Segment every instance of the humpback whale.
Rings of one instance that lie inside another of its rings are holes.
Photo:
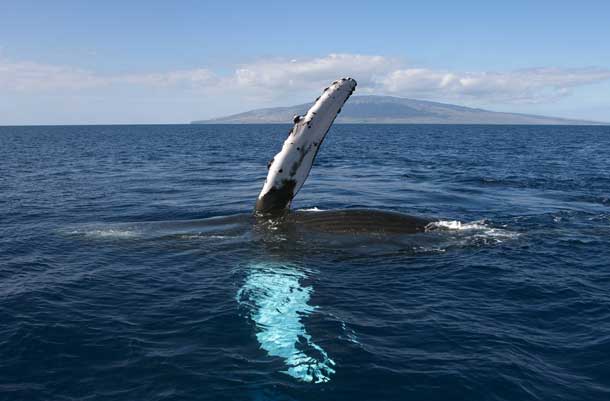
[[[268,174],[255,206],[254,218],[263,233],[273,233],[280,228],[283,237],[311,232],[337,234],[353,233],[358,234],[409,234],[426,231],[434,226],[429,219],[410,216],[394,212],[364,209],[351,209],[320,211],[291,211],[290,206],[293,199],[306,181],[318,152],[332,124],[344,104],[356,88],[356,81],[350,77],[337,80],[324,90],[304,116],[296,115],[293,119],[294,124],[280,151],[268,163]],[[291,264],[265,263],[251,264],[244,284],[236,296],[237,301],[247,309],[249,318],[257,325],[257,339],[260,345],[270,356],[283,358],[286,368],[283,372],[301,381],[312,383],[328,382],[336,367],[334,361],[321,346],[316,343],[306,329],[302,318],[316,310],[309,302],[313,287],[300,284],[306,276]]]
[[[432,220],[393,212],[363,209],[349,209],[312,212],[298,211],[290,211],[291,202],[305,182],[324,139],[342,107],[354,91],[357,85],[354,79],[347,77],[335,81],[324,90],[304,116],[296,115],[293,119],[294,124],[280,151],[268,162],[268,174],[255,206],[255,215],[260,218],[270,218],[279,223],[289,226],[294,224],[309,230],[329,232],[379,232],[391,234],[406,234],[426,231],[431,226]]]

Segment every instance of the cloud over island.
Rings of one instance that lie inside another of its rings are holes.
[[[109,75],[74,67],[43,64],[31,62],[13,62],[0,59],[0,91],[37,92],[62,90],[79,91],[116,85],[127,85],[143,87],[171,87],[215,93],[221,91],[227,95],[238,95],[242,92],[259,93],[267,97],[279,96],[285,92],[316,90],[340,76],[351,75],[359,80],[359,91],[413,97],[457,99],[465,98],[504,102],[533,102],[550,100],[556,97],[568,95],[573,88],[596,83],[610,79],[610,69],[591,67],[587,68],[567,69],[549,67],[507,71],[458,71],[440,70],[407,65],[394,58],[353,54],[330,54],[324,57],[304,59],[282,59],[262,60],[237,66],[232,73],[225,75],[218,74],[204,67],[186,70]]]
[[[135,97],[145,98],[153,93],[160,103],[164,96],[175,99],[191,99],[195,97],[214,97],[220,108],[216,113],[229,111],[227,104],[249,99],[251,103],[270,104],[293,99],[294,103],[309,98],[332,80],[342,76],[351,76],[359,80],[358,92],[362,94],[371,93],[459,103],[508,105],[513,104],[550,103],[570,95],[577,88],[610,80],[610,69],[598,67],[560,68],[551,66],[507,71],[457,71],[413,65],[400,59],[378,55],[344,54],[329,54],[322,57],[292,59],[274,58],[242,63],[234,66],[223,73],[204,66],[192,69],[111,74],[65,65],[54,65],[25,61],[16,61],[0,57],[0,92],[22,96],[51,95],[60,97],[85,95],[113,97],[113,90],[127,91]]]

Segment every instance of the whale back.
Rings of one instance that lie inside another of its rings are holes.
[[[302,230],[332,233],[372,233],[395,234],[410,234],[427,231],[430,227],[431,220],[419,217],[407,215],[401,213],[371,209],[342,209],[344,210],[310,211],[295,211],[290,213],[285,216],[285,222],[289,224],[297,224]]]

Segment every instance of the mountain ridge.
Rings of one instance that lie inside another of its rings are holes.
[[[389,96],[371,95],[358,95],[352,97],[344,106],[342,112],[337,118],[336,123],[354,123],[359,124],[366,123],[409,124],[515,124],[548,125],[606,125],[610,123],[517,113],[498,112],[445,103]],[[204,120],[195,120],[190,124],[289,124],[295,114],[304,115],[312,103],[298,104],[300,105],[256,109],[240,113]]]

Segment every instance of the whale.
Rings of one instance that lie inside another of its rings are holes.
[[[357,83],[351,76],[333,81],[315,101],[305,115],[295,115],[293,119],[294,124],[280,150],[267,164],[268,174],[255,205],[255,216],[259,219],[272,219],[277,226],[289,227],[296,225],[307,230],[337,233],[362,233],[375,232],[391,234],[407,234],[424,232],[433,228],[433,220],[428,218],[406,215],[398,212],[369,209],[348,209],[317,211],[292,211],[290,207],[292,201],[304,184],[310,172],[316,157],[329,130],[345,103],[356,89]]]
[[[332,124],[357,85],[354,79],[347,77],[332,82],[315,101],[305,115],[296,115],[293,119],[294,124],[280,150],[267,164],[268,174],[256,201],[254,215],[256,222],[255,227],[262,227],[261,233],[271,235],[270,247],[277,252],[277,242],[273,238],[278,232],[283,239],[298,239],[290,242],[298,244],[313,238],[318,240],[326,238],[326,234],[338,234],[344,238],[347,233],[356,238],[368,238],[370,233],[386,235],[413,234],[430,230],[435,226],[430,219],[389,211],[365,209],[313,210],[291,210],[292,201],[306,181],[321,146]],[[313,383],[322,383],[330,381],[337,368],[332,356],[314,340],[305,325],[303,318],[317,309],[310,301],[313,287],[305,284],[306,275],[296,266],[291,263],[264,262],[250,264],[244,284],[237,293],[236,300],[245,310],[250,320],[256,324],[256,337],[261,349],[271,357],[282,358],[285,366],[283,372],[302,382]]]

